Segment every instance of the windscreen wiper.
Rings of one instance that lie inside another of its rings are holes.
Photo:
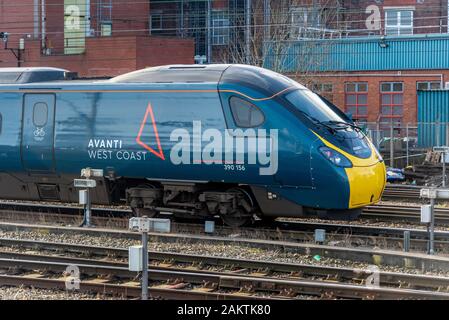
[[[297,110],[303,114],[310,120],[314,123],[318,125],[324,126],[325,127],[333,134],[337,133],[336,132],[336,129],[331,126],[327,125],[326,122],[321,121],[305,112],[301,110]]]
[[[357,130],[362,131],[364,130],[360,127],[354,124],[346,122],[341,121],[329,120],[331,121],[327,121],[324,123],[335,124],[341,124],[347,126],[349,126]]]

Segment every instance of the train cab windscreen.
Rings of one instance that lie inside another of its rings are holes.
[[[307,89],[299,89],[290,92],[285,95],[285,98],[296,108],[310,118],[320,122],[334,121],[343,122],[346,120],[341,117],[328,106],[318,95]]]
[[[337,138],[338,146],[347,152],[361,158],[369,158],[371,155],[371,150],[366,137],[360,128],[347,120],[336,111],[332,109],[329,102],[324,100],[317,94],[307,89],[299,89],[290,92],[285,95],[285,99],[291,103],[295,108],[303,114],[316,125],[327,128],[330,133]]]

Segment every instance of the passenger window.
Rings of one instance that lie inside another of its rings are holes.
[[[0,135],[2,132],[2,116],[0,113]]]
[[[233,117],[235,122],[238,127],[243,127],[247,128],[260,126],[264,122],[265,118],[263,113],[258,107],[251,103],[247,101],[237,97],[230,97],[230,105]]]
[[[48,116],[48,108],[47,104],[42,102],[39,102],[34,105],[33,112],[33,122],[36,127],[42,127],[46,125]]]

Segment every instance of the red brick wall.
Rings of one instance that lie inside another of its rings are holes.
[[[137,50],[136,61],[137,69],[158,65],[194,63],[194,44],[193,39],[183,39],[160,37],[155,36],[150,38],[142,37],[137,37]]]
[[[34,31],[34,0],[22,0],[14,3],[10,0],[0,0],[0,31],[5,31],[11,33],[9,44],[11,48],[18,48],[18,39],[22,37],[26,40],[22,66],[49,66],[65,68],[78,73],[82,76],[113,76],[145,67],[167,64],[193,63],[194,51],[194,39],[183,39],[166,37],[162,38],[148,36],[149,9],[149,1],[138,1],[138,3],[128,3],[124,1],[113,1],[113,37],[87,37],[85,54],[74,55],[63,55],[64,49],[64,9],[63,0],[46,0],[46,22],[47,46],[53,48],[53,52],[60,55],[43,56],[41,52],[41,38],[33,39]],[[17,60],[10,51],[3,50],[3,43],[0,41],[0,67],[17,66]],[[91,28],[96,29],[97,1],[91,0]],[[39,33],[41,26],[41,7],[39,7]],[[133,32],[127,30],[138,30]]]
[[[34,33],[33,16],[33,0],[23,0],[16,2],[9,0],[0,0],[0,31],[10,33],[9,44],[12,47],[17,47],[18,41],[21,37],[25,37],[29,34],[32,38]],[[0,44],[3,48],[3,43]]]
[[[55,52],[64,53],[64,0],[46,0],[45,12],[46,20],[45,18],[46,24],[45,28],[46,32],[46,48],[52,48]]]
[[[212,5],[212,9],[224,9],[228,8],[229,4],[228,5],[228,0],[213,0]]]
[[[86,53],[78,55],[61,55],[45,56],[40,54],[40,40],[34,40],[26,42],[26,49],[24,55],[24,62],[21,66],[47,66],[64,68],[79,73],[80,76],[113,76],[132,71],[145,67],[167,64],[188,64],[193,63],[194,49],[193,41],[189,39],[181,40],[174,38],[140,37],[112,37],[86,38]],[[0,67],[15,66],[17,65],[16,59],[9,51],[7,58],[0,63]]]
[[[331,96],[333,103],[337,105],[340,109],[345,110],[345,83],[350,82],[368,82],[368,122],[377,122],[380,112],[380,82],[404,82],[403,107],[403,123],[412,123],[417,121],[417,99],[416,90],[417,82],[422,81],[440,81],[442,74],[443,78],[443,83],[449,81],[449,70],[431,70],[429,71],[411,71],[403,72],[399,75],[393,72],[357,73],[348,73],[343,75],[331,74],[323,74],[314,78],[314,82],[323,83],[333,83],[333,92],[325,95],[328,97]]]
[[[443,25],[447,25],[447,0],[426,0],[419,4],[416,0],[384,0],[382,4],[378,5],[373,0],[361,0],[356,2],[348,1],[344,1],[344,6],[347,10],[344,19],[348,21],[353,21],[349,25],[349,29],[366,29],[365,20],[370,15],[363,12],[370,5],[376,5],[381,9],[382,29],[383,31],[386,24],[384,23],[385,15],[384,7],[396,7],[411,6],[415,7],[414,16],[414,33],[436,33],[440,32],[440,21]],[[444,27],[441,31],[446,32],[448,28]],[[428,26],[433,26],[430,28],[426,27]]]

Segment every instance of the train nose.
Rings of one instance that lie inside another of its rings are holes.
[[[386,183],[386,169],[383,162],[378,162],[370,166],[356,166],[347,169],[350,187],[350,192],[349,207],[352,208],[360,207],[374,203],[380,200]]]

